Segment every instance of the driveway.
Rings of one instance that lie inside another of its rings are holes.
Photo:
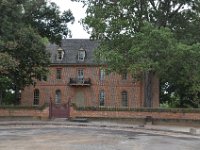
[[[180,133],[164,133],[160,134],[157,132],[146,133],[139,130],[122,130],[103,128],[82,127],[78,127],[54,126],[49,125],[47,126],[14,126],[0,127],[0,150],[199,150],[200,146],[200,140],[199,136],[183,135]]]

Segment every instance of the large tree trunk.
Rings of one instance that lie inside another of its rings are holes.
[[[19,105],[20,103],[20,91],[19,93],[20,89],[18,86],[15,86],[15,96],[14,103],[15,105]]]
[[[153,72],[149,71],[148,71],[144,73],[144,107],[152,107],[152,82],[153,78],[152,80],[153,76]]]

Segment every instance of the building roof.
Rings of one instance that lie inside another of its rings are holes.
[[[99,42],[88,39],[63,39],[61,43],[61,49],[63,49],[64,54],[62,60],[58,60],[57,57],[57,53],[59,48],[60,48],[59,46],[55,44],[51,44],[47,45],[47,50],[50,52],[51,56],[51,63],[56,64],[69,64],[67,65],[74,64],[88,64],[93,65],[91,64],[96,64],[95,58],[94,55],[94,51],[97,47]],[[78,61],[78,52],[80,49],[84,49],[86,53],[86,54],[85,58],[83,62]]]

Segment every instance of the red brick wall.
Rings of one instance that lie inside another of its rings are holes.
[[[145,118],[148,116],[150,116],[155,119],[183,119],[196,120],[200,120],[200,113],[192,113],[170,112],[146,112],[124,111],[89,111],[83,110],[85,111],[75,110],[72,106],[70,112],[70,117],[74,118],[77,117],[95,118]]]
[[[84,99],[84,106],[99,106],[99,91],[104,89],[105,93],[105,106],[112,106],[121,107],[121,91],[127,91],[128,95],[128,107],[142,107],[144,102],[143,99],[144,92],[142,82],[134,82],[130,74],[127,80],[122,80],[121,75],[114,73],[109,74],[105,76],[105,80],[101,83],[99,79],[100,67],[90,66],[51,66],[49,76],[47,81],[38,81],[35,87],[31,86],[27,87],[22,91],[21,100],[22,105],[33,105],[33,93],[34,89],[39,89],[40,93],[40,105],[42,105],[49,102],[51,96],[53,101],[55,100],[55,91],[59,89],[62,94],[62,103],[67,102],[70,98],[75,103],[77,98],[77,94],[82,92]],[[84,70],[84,78],[91,78],[92,85],[89,87],[73,87],[68,85],[70,78],[77,78],[77,70],[81,68]],[[159,107],[159,86],[158,81],[159,80],[155,79],[155,84],[153,84],[154,97],[153,107]],[[60,80],[56,79],[56,68],[62,68],[62,79]]]
[[[182,120],[180,119],[196,120],[200,120],[200,113],[191,113],[171,112],[147,112],[143,111],[138,112],[134,111],[83,111],[77,110],[72,107],[70,109],[70,117],[73,118],[78,117],[97,118],[146,118],[146,116],[150,116],[155,119],[175,119]],[[37,117],[47,119],[49,116],[49,107],[47,107],[43,110],[33,109],[22,109],[24,108],[18,109],[0,108],[0,117]]]
[[[37,117],[46,119],[49,118],[49,107],[47,107],[43,110],[33,109],[24,109],[22,108],[18,109],[20,108],[16,109],[12,108],[11,109],[7,108],[0,108],[0,117]]]

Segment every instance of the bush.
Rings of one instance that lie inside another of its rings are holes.
[[[30,109],[40,110],[44,110],[48,105],[49,104],[45,104],[41,106],[26,106],[12,105],[2,105],[1,104],[0,109],[28,109],[32,110]]]

